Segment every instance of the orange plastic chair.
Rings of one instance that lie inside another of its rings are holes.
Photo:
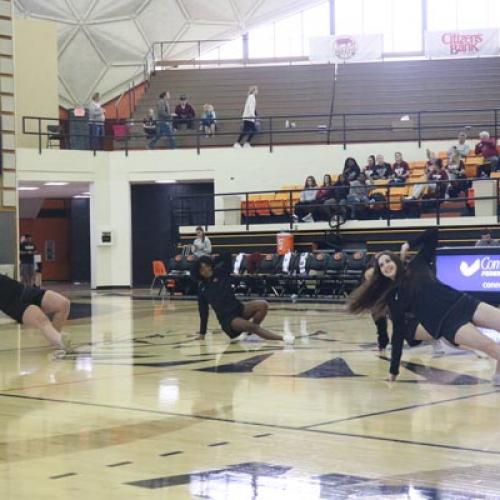
[[[270,209],[269,200],[262,199],[260,200],[256,200],[254,201],[256,214],[260,216],[270,216],[271,214]]]
[[[160,294],[164,286],[167,287],[165,281],[167,277],[168,273],[163,261],[157,260],[152,261],[153,275],[154,277],[150,289],[152,290],[156,284],[157,281],[160,281],[162,285],[160,292]]]

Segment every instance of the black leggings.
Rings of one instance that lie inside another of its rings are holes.
[[[255,123],[252,121],[247,120],[243,120],[243,129],[239,137],[237,142],[243,145],[245,136],[248,136],[247,141],[249,144],[256,133],[257,131]]]

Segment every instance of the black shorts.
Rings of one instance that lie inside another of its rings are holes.
[[[30,287],[25,287],[21,295],[16,299],[10,303],[5,305],[2,310],[5,314],[21,324],[22,324],[23,315],[28,307],[32,305],[41,307],[42,301],[47,290]]]
[[[219,320],[222,330],[232,339],[237,338],[243,331],[237,331],[232,328],[231,324],[234,319],[238,317],[242,317],[244,309],[244,304],[241,303],[238,309],[232,313]]]
[[[438,333],[438,337],[443,337],[454,345],[458,345],[455,342],[455,335],[460,328],[466,324],[472,322],[473,317],[480,303],[480,301],[473,297],[467,294],[464,294],[449,311],[443,319]]]

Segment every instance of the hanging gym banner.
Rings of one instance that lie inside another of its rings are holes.
[[[383,35],[348,35],[332,36],[314,37],[310,38],[310,60],[315,61],[326,61],[338,63],[369,61],[381,60],[383,47]]]
[[[499,37],[498,30],[494,29],[480,29],[476,30],[455,30],[430,32],[426,32],[425,42],[426,54],[427,57],[459,57],[491,55],[497,55],[499,52]]]

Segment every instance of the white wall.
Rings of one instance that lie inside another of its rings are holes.
[[[131,151],[128,157],[122,152],[99,152],[95,157],[90,151],[46,150],[40,155],[33,149],[17,149],[18,181],[69,181],[90,183],[92,195],[91,206],[91,229],[92,287],[119,286],[130,286],[132,277],[131,206],[130,184],[137,182],[153,182],[157,180],[214,180],[216,193],[280,189],[285,184],[302,184],[307,175],[314,175],[319,179],[326,173],[337,173],[341,171],[346,157],[353,155],[363,167],[369,154],[383,153],[388,161],[392,161],[394,152],[400,150],[408,161],[425,159],[425,148],[439,151],[448,149],[450,142],[428,142],[420,150],[416,144],[406,143],[363,144],[349,146],[345,151],[341,146],[288,146],[276,147],[272,155],[267,148],[237,149],[227,148],[203,150],[199,156],[194,150],[177,150]],[[101,229],[112,229],[116,243],[110,247],[97,246],[97,232]]]

